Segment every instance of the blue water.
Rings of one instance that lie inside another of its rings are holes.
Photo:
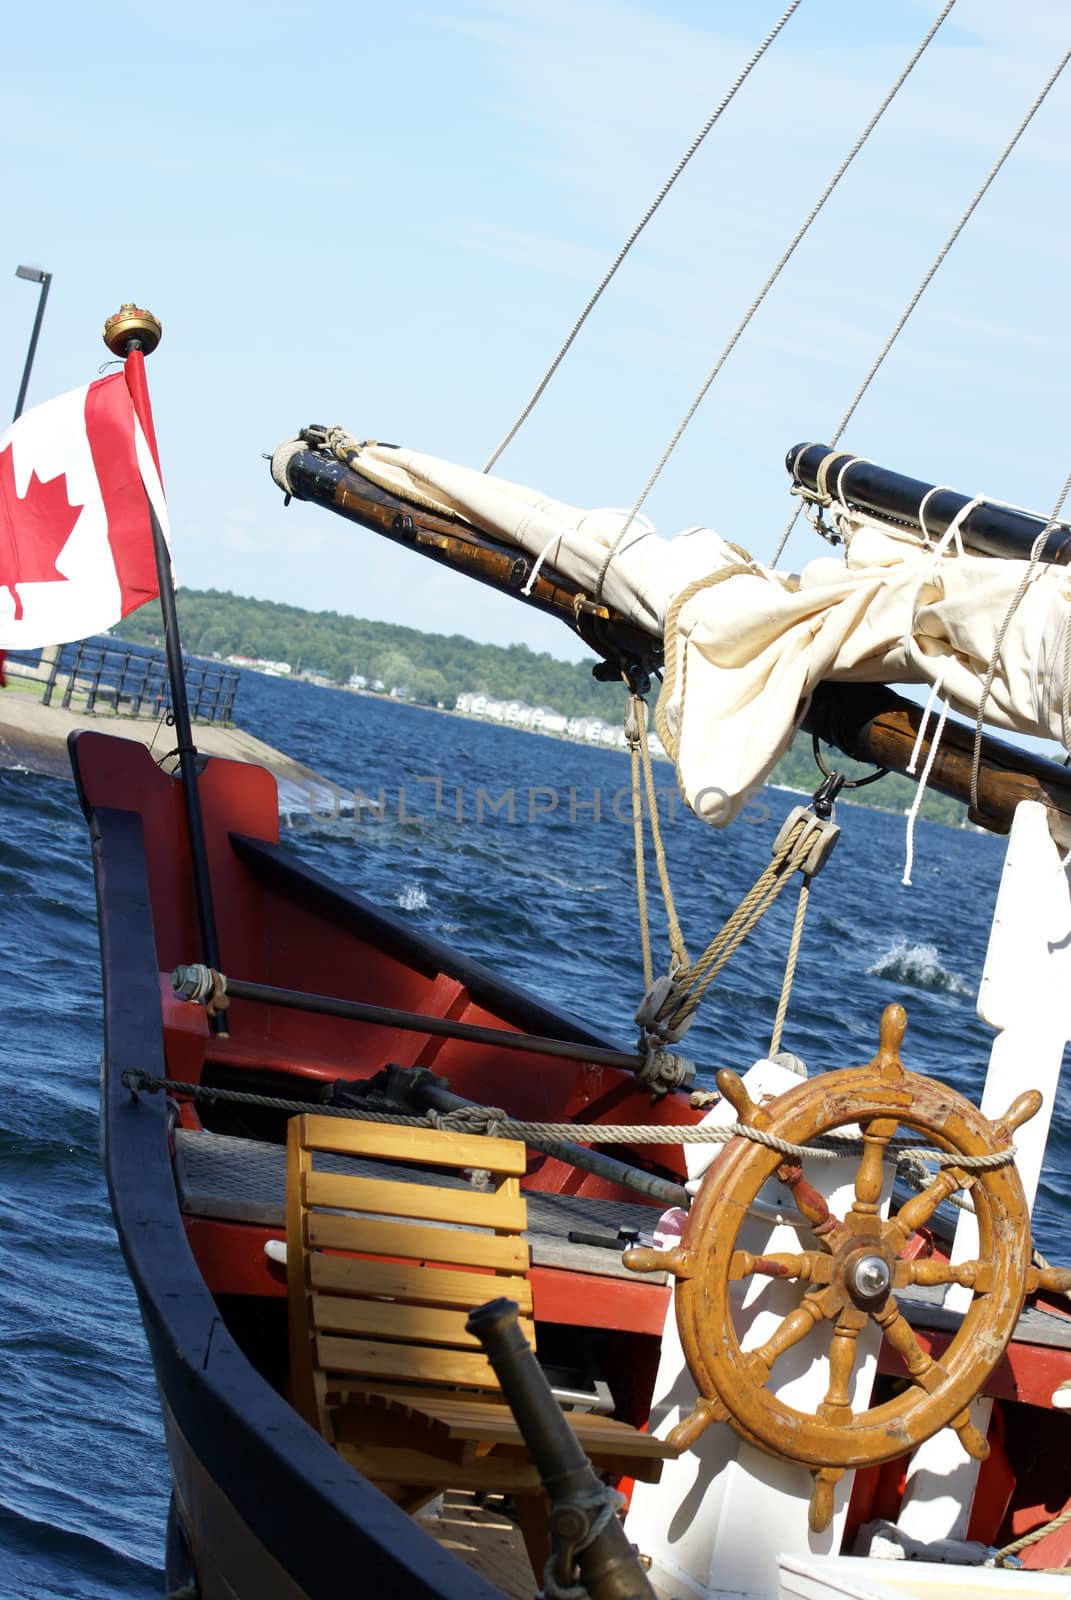
[[[135,1306],[115,1244],[97,1154],[96,1085],[101,1039],[94,900],[87,832],[70,784],[0,770],[0,882],[4,907],[6,1088],[0,1108],[0,1415],[0,1595],[5,1600],[160,1596],[167,1479],[153,1382]],[[616,819],[612,801],[629,779],[626,757],[399,705],[244,673],[238,703],[241,724],[331,778],[350,802],[333,818],[293,814],[283,839],[305,859],[626,1042],[641,985],[629,827]],[[909,1014],[906,1060],[977,1095],[989,1047],[973,1006],[1004,847],[997,839],[923,823],[918,827],[914,890],[899,887],[905,828],[901,817],[841,806],[842,840],[815,887],[785,1040],[814,1069],[869,1060],[882,1006],[902,999]],[[719,835],[680,814],[664,830],[681,916],[694,956],[767,861],[774,830],[799,797],[769,791],[731,831]],[[781,902],[712,989],[687,1047],[707,1067],[748,1065],[767,1046],[793,907]],[[1059,1259],[1067,1206],[1071,1115],[1059,1105],[1035,1223],[1040,1248]],[[659,784],[672,790],[671,769],[659,767]]]

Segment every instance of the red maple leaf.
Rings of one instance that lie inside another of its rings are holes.
[[[57,569],[56,561],[84,507],[69,505],[64,474],[47,481],[39,480],[35,470],[31,475],[25,496],[17,496],[13,466],[13,448],[10,444],[0,455],[0,589],[8,588],[14,601],[16,622],[23,617],[23,605],[15,585],[31,582],[68,581]]]

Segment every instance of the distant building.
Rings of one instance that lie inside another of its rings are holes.
[[[271,676],[289,676],[292,671],[291,663],[284,661],[273,661],[260,658],[250,658],[243,655],[233,654],[225,658],[227,663],[237,666],[245,670],[253,670]]]
[[[457,696],[454,709],[459,713],[555,736],[566,736],[595,743],[622,744],[623,738],[616,728],[608,729],[601,719],[593,717],[571,718],[549,706],[541,705],[533,707],[518,699],[498,700],[481,691],[465,691]]]
[[[601,742],[605,725],[600,718],[588,716],[570,719],[567,728],[567,732],[572,738],[596,744]]]
[[[538,706],[532,711],[532,728],[548,733],[557,734],[564,733],[567,725],[567,720],[564,715],[548,707]]]

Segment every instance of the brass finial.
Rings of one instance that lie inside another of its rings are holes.
[[[104,342],[114,356],[123,357],[127,352],[127,343],[136,338],[145,356],[151,354],[156,348],[162,336],[162,325],[152,313],[131,303],[124,303],[118,312],[109,317],[104,324],[103,333]]]

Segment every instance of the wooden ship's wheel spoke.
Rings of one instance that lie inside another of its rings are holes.
[[[818,1415],[829,1423],[848,1424],[852,1417],[850,1386],[857,1356],[859,1335],[868,1322],[867,1314],[853,1306],[844,1306],[835,1326],[829,1354],[829,1382],[825,1398],[818,1407]]]
[[[880,1202],[884,1179],[884,1163],[887,1146],[896,1132],[898,1124],[894,1117],[870,1118],[863,1125],[863,1150],[856,1173],[854,1188],[855,1197],[851,1208],[849,1226],[856,1238],[863,1233],[879,1234],[881,1229]]]
[[[871,1314],[892,1348],[903,1360],[910,1380],[928,1393],[934,1392],[949,1375],[922,1347],[894,1297],[890,1295],[883,1305]]]
[[[912,1261],[898,1260],[893,1267],[893,1286],[898,1289],[914,1285],[926,1287],[953,1283],[972,1289],[975,1294],[985,1294],[991,1291],[993,1283],[992,1263],[975,1259],[955,1264],[943,1259],[926,1258]]]
[[[785,1316],[769,1339],[761,1346],[748,1354],[747,1361],[753,1374],[763,1373],[759,1381],[764,1381],[777,1359],[798,1344],[821,1322],[837,1315],[843,1303],[840,1293],[832,1287],[819,1290],[813,1290],[805,1296],[800,1306]]]
[[[827,1284],[830,1280],[832,1262],[829,1255],[818,1251],[806,1251],[795,1253],[776,1252],[758,1255],[742,1250],[733,1253],[729,1271],[729,1281],[739,1281],[749,1276],[756,1275],[785,1280],[797,1280],[814,1284]]]
[[[790,1191],[794,1203],[825,1250],[831,1254],[841,1247],[849,1236],[844,1222],[831,1212],[823,1196],[803,1177],[802,1158],[796,1156],[783,1163],[777,1170],[778,1181]]]
[[[959,1189],[967,1186],[971,1181],[965,1173],[956,1168],[944,1168],[927,1188],[901,1206],[896,1216],[886,1223],[883,1231],[888,1241],[899,1251],[915,1231],[926,1225],[940,1205],[946,1201]]]

